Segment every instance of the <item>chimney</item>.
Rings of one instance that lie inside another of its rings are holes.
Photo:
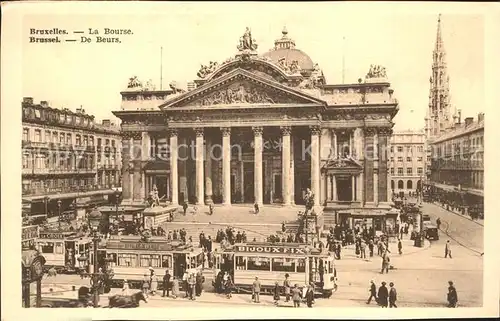
[[[109,119],[106,119],[102,120],[102,125],[108,127],[112,126],[111,125],[111,120]]]
[[[478,116],[478,122],[484,121],[484,113],[479,113]]]
[[[197,87],[196,86],[195,82],[188,82],[187,84],[187,88],[188,92],[193,90]]]
[[[468,117],[464,119],[465,125],[466,127],[470,126],[473,122],[474,118],[472,117]]]
[[[461,122],[461,109],[459,109],[458,112],[458,118],[457,116],[458,120],[458,124],[462,123]]]
[[[31,97],[23,97],[23,104],[25,104],[32,105],[33,103],[33,98]]]

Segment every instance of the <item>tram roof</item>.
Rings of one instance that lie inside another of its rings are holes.
[[[177,240],[166,240],[165,237],[157,237],[153,236],[146,241],[145,242],[141,236],[112,236],[106,243],[106,249],[127,250],[139,250],[156,251],[187,252],[193,252],[199,249],[189,245],[181,242]]]
[[[50,239],[67,240],[71,240],[87,238],[89,237],[84,234],[74,231],[67,231],[55,230],[45,229],[39,231],[39,235],[38,238],[41,239]]]
[[[328,251],[325,247],[322,252],[319,248],[315,248],[305,243],[282,243],[260,242],[250,242],[248,243],[237,243],[231,246],[225,247],[222,251],[228,253],[234,253],[242,254],[246,253],[251,254],[255,253],[256,254],[262,253],[271,254],[278,254],[299,255],[297,256],[306,255],[328,255]]]

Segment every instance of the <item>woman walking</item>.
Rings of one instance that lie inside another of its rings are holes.
[[[177,277],[173,277],[172,284],[172,296],[175,300],[179,295],[180,294],[179,287],[179,281]]]
[[[149,296],[150,282],[150,275],[147,274],[149,273],[144,273],[144,277],[142,287],[142,291],[145,297],[148,298]]]
[[[280,288],[279,283],[277,280],[275,283],[275,286],[273,290],[273,295],[274,303],[277,307],[280,299]]]
[[[125,296],[129,295],[129,284],[127,280],[125,279],[124,278],[124,283],[122,289],[122,295],[126,295]]]
[[[152,270],[151,279],[151,285],[150,283],[151,289],[151,294],[154,296],[156,293],[158,286],[158,278],[155,272],[153,271]]]
[[[305,296],[306,302],[308,307],[311,308],[314,302],[314,291],[311,285],[309,285],[308,284],[307,289]]]

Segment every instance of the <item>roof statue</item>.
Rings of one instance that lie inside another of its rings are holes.
[[[240,39],[240,44],[236,48],[240,51],[254,51],[256,50],[258,46],[255,40],[255,39],[252,38],[251,31],[247,26],[245,32],[243,35]]]
[[[150,78],[142,87],[142,90],[145,91],[153,91],[155,90],[155,86]]]
[[[137,76],[132,76],[134,77],[129,78],[129,82],[127,86],[127,88],[140,88],[142,87],[142,83],[138,80]]]
[[[385,67],[383,67],[379,65],[375,65],[371,64],[368,73],[367,72],[366,77],[367,79],[374,78],[387,78],[386,71]]]
[[[198,77],[203,79],[204,78],[211,74],[216,70],[219,65],[217,62],[211,61],[210,61],[209,65],[201,65],[200,69],[197,74]]]

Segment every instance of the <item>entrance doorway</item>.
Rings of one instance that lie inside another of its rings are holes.
[[[294,187],[295,189],[295,204],[300,205],[305,205],[304,198],[307,188],[311,187],[311,182],[310,173],[309,171],[299,171],[301,172],[296,172],[295,177]]]
[[[165,176],[161,175],[163,176],[156,176],[155,180],[155,184],[158,190],[158,194],[159,198],[164,200],[169,198],[168,191],[168,181],[167,176]]]
[[[254,163],[252,162],[245,162],[243,163],[244,171],[243,183],[244,189],[244,202],[247,203],[253,203],[254,201],[254,179],[255,181],[254,172]]]
[[[351,177],[345,176],[337,176],[336,179],[337,192],[338,200],[346,202],[353,201],[352,188],[352,181]]]
[[[186,269],[186,254],[178,253],[174,253],[173,256],[173,275],[174,277],[182,279],[184,273]]]

